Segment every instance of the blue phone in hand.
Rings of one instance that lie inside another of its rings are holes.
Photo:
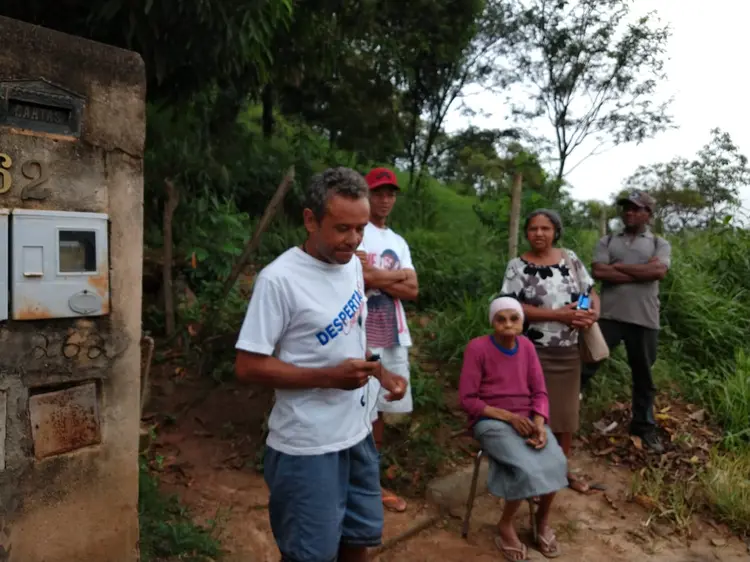
[[[590,308],[590,299],[589,295],[581,294],[578,299],[577,308],[580,310],[589,310]]]

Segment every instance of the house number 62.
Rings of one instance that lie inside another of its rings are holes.
[[[49,180],[49,172],[45,163],[37,160],[30,160],[22,163],[21,168],[21,172],[24,177],[31,181],[21,190],[21,197],[23,200],[32,199],[45,199],[48,193],[46,189],[39,190],[35,189]],[[11,189],[13,182],[10,170],[13,165],[13,159],[8,155],[0,152],[0,194],[5,194]]]

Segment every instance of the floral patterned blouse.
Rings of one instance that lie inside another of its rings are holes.
[[[564,250],[568,253],[569,264],[576,270],[573,276],[563,257],[558,264],[547,266],[533,264],[521,258],[516,258],[510,261],[507,267],[501,291],[505,294],[512,294],[522,303],[549,309],[555,309],[577,301],[581,290],[576,280],[583,286],[584,293],[590,291],[594,282],[584,265],[575,253],[569,250]],[[560,322],[533,322],[528,325],[527,337],[536,345],[542,347],[569,347],[578,344],[578,331]]]

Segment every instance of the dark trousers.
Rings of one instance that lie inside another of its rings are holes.
[[[605,319],[600,319],[599,323],[603,336],[611,352],[623,341],[632,377],[632,419],[630,429],[631,434],[640,435],[654,429],[656,425],[653,409],[655,392],[652,376],[652,368],[656,359],[658,340],[658,330],[646,328],[635,324]],[[582,390],[596,373],[601,363],[584,364],[582,368],[581,385]]]

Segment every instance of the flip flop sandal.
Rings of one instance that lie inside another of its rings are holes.
[[[574,476],[568,478],[568,487],[573,490],[579,493],[584,494],[588,494],[591,490],[590,485],[582,479]]]
[[[494,541],[495,545],[500,551],[506,561],[511,562],[529,562],[528,557],[528,549],[524,543],[521,548],[507,547],[504,545],[500,536],[495,536]],[[512,557],[515,555],[520,555],[520,558]]]
[[[399,513],[406,511],[407,505],[406,501],[398,496],[392,492],[383,492],[382,497],[382,502],[385,508],[391,511]]]
[[[541,535],[538,535],[536,543],[539,551],[542,555],[549,559],[556,558],[561,555],[561,552],[554,531],[548,539]]]

